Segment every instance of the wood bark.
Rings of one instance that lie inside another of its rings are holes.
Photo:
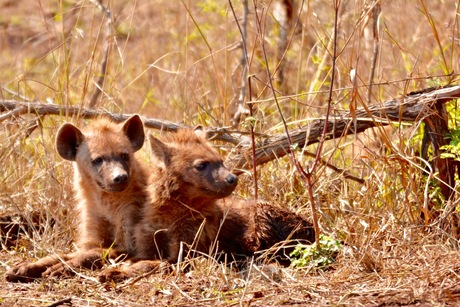
[[[339,138],[350,134],[362,132],[369,128],[379,125],[387,125],[392,122],[408,122],[423,121],[431,116],[438,117],[438,113],[437,109],[432,107],[438,102],[443,103],[460,97],[460,86],[454,86],[438,89],[429,89],[415,93],[412,93],[400,98],[388,101],[381,104],[375,104],[357,110],[355,115],[356,119],[356,126],[353,121],[353,117],[348,113],[330,118],[328,124],[327,137],[330,139]],[[261,165],[270,161],[276,158],[282,157],[289,153],[289,145],[285,134],[280,134],[267,137],[261,140],[257,146],[256,155],[256,161],[257,165]],[[312,120],[308,125],[290,131],[291,143],[296,144],[298,149],[318,142],[324,127],[324,119]],[[229,166],[238,169],[248,169],[253,162],[249,152],[250,144],[247,144],[248,140],[244,140],[239,146],[238,153],[229,156],[226,162]]]
[[[439,184],[442,193],[446,199],[450,198],[453,194],[455,189],[450,188],[455,186],[455,169],[459,164],[452,158],[441,158],[442,151],[441,146],[449,144],[451,138],[448,126],[448,116],[445,105],[442,101],[438,101],[433,104],[432,109],[434,110],[434,114],[426,117],[424,120],[425,126],[424,137],[422,143],[422,158],[428,161],[429,159],[428,152],[428,148],[431,144],[432,154],[433,168],[438,172]]]

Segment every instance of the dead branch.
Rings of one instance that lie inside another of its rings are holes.
[[[87,118],[87,119],[91,119],[103,116],[107,117],[116,122],[122,122],[129,118],[132,114],[118,114],[100,110],[95,110],[73,106],[64,107],[64,106],[53,104],[47,104],[36,102],[29,102],[13,100],[0,100],[0,113],[5,112],[7,113],[0,115],[0,123],[8,119],[13,119],[19,116],[29,114],[40,116],[52,115]],[[210,128],[208,132],[209,138],[237,145],[247,138],[241,135],[245,133],[240,133],[235,131],[231,132],[223,128]],[[144,118],[143,119],[145,127],[165,131],[176,131],[181,128],[191,128],[185,125],[179,124],[164,120]]]
[[[329,118],[326,134],[327,139],[331,139],[343,137],[349,134],[362,132],[369,128],[379,125],[386,125],[393,121],[397,122],[406,121],[412,122],[423,120],[430,115],[433,114],[432,105],[437,102],[444,103],[456,98],[460,98],[460,86],[454,86],[409,94],[401,98],[388,101],[381,104],[375,104],[367,107],[367,109],[358,109],[356,112],[357,121],[356,126],[352,125],[353,119],[349,113]],[[290,151],[289,143],[294,144],[296,148],[301,148],[318,142],[323,132],[325,121],[323,118],[318,120],[314,120],[305,126],[291,131],[290,134],[291,140],[289,141],[284,133],[278,135],[270,136],[260,141],[257,147],[256,154],[257,166],[287,155]],[[250,142],[242,142],[235,150],[235,154],[228,156],[226,163],[227,165],[236,169],[236,173],[241,172],[242,169],[249,169],[252,164],[249,152]]]
[[[351,125],[353,120],[350,113],[329,118],[327,133],[328,139],[344,137],[349,134],[362,132],[369,128],[379,125],[386,125],[393,121],[398,122],[404,121],[412,122],[425,120],[434,113],[432,107],[436,102],[444,103],[460,97],[460,86],[454,86],[437,89],[428,89],[415,93],[411,93],[401,98],[388,101],[381,104],[375,104],[356,111],[357,125]],[[50,115],[69,116],[78,116],[84,118],[94,118],[102,116],[110,117],[114,121],[121,122],[129,118],[130,114],[117,114],[104,111],[91,110],[79,107],[68,107],[52,104],[25,102],[13,100],[0,100],[0,112],[5,114],[0,115],[0,122],[27,114],[34,114],[38,116]],[[235,168],[235,172],[241,174],[243,169],[250,169],[252,162],[251,153],[251,139],[244,133],[223,128],[208,128],[207,134],[211,139],[235,144],[234,154],[229,155],[226,162],[228,166]],[[290,147],[285,133],[276,135],[261,137],[256,149],[256,155],[257,165],[261,165],[277,158],[283,157],[290,152]],[[291,142],[298,149],[318,142],[324,126],[324,119],[310,121],[309,125],[290,131]],[[166,131],[175,131],[186,126],[163,120],[144,118],[145,127]]]
[[[72,117],[77,116],[90,119],[103,116],[111,118],[114,122],[121,122],[129,118],[132,115],[126,114],[117,114],[105,111],[99,111],[85,108],[69,106],[67,107],[59,105],[53,104],[34,103],[17,101],[15,100],[5,100],[0,102],[0,112],[9,112],[0,116],[0,122],[15,117],[26,114],[33,114],[38,116],[53,115],[57,115],[62,116],[66,115]],[[175,131],[181,127],[187,127],[172,122],[154,119],[145,119],[144,123],[146,127],[156,129],[167,131]]]

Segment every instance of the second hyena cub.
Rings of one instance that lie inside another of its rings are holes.
[[[229,197],[237,185],[237,177],[224,166],[221,156],[212,148],[205,138],[202,131],[181,130],[177,133],[165,136],[161,139],[150,137],[152,157],[151,176],[149,184],[150,202],[145,206],[142,220],[136,228],[136,242],[137,252],[132,265],[103,271],[100,276],[100,281],[119,280],[159,269],[165,263],[173,263],[177,261],[181,245],[186,252],[189,248],[209,255],[213,246],[217,246],[219,252],[237,255],[250,256],[257,252],[271,247],[293,236],[310,242],[314,240],[314,233],[310,223],[293,213],[274,206],[261,204],[254,201],[244,201]]]
[[[68,254],[52,255],[41,259],[34,263],[22,263],[11,269],[6,273],[6,279],[13,282],[22,281],[30,281],[36,278],[48,276],[57,276],[70,272],[68,268],[93,268],[100,267],[103,261],[102,257],[109,250],[111,255],[116,256],[122,254],[133,257],[135,249],[133,241],[134,224],[139,221],[141,209],[147,199],[146,189],[147,179],[146,171],[134,153],[142,147],[144,142],[144,135],[143,124],[139,116],[134,115],[122,124],[117,124],[105,119],[95,121],[82,131],[78,128],[69,123],[64,124],[57,133],[56,142],[57,151],[62,158],[75,162],[74,175],[74,186],[79,214],[77,247],[78,251]]]

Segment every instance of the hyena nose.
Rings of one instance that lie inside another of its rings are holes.
[[[236,185],[238,181],[238,177],[237,176],[233,174],[229,174],[225,179],[226,184],[230,186]]]
[[[123,184],[127,182],[128,180],[128,175],[126,174],[120,174],[116,176],[113,180],[114,184]]]

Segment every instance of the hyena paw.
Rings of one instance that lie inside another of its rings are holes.
[[[112,268],[110,269],[106,269],[101,272],[98,276],[98,279],[100,283],[113,282],[117,283],[125,280],[131,277],[132,277],[130,273],[116,268]]]
[[[58,263],[48,268],[42,275],[42,276],[47,278],[64,277],[69,277],[75,275],[75,273],[73,269],[66,263]]]
[[[46,267],[37,265],[32,263],[23,262],[10,269],[5,273],[5,277],[6,281],[11,282],[31,282],[38,278],[42,277],[42,273],[46,270]]]

